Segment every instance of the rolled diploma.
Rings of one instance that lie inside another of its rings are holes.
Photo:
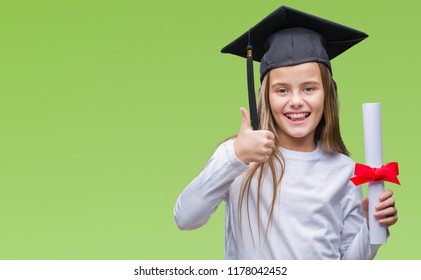
[[[383,164],[382,139],[381,114],[381,110],[380,103],[364,103],[362,107],[363,111],[364,133],[365,152],[366,164],[371,167],[380,168]],[[381,244],[386,243],[387,237],[387,228],[384,226],[379,224],[378,220],[373,216],[376,211],[375,206],[379,203],[379,198],[384,191],[384,181],[374,182],[368,183],[369,212],[368,216],[369,216],[370,242],[372,244]]]

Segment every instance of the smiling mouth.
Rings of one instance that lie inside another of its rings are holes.
[[[285,113],[284,115],[289,119],[293,121],[302,121],[309,117],[311,113],[309,112],[303,112],[301,113]]]

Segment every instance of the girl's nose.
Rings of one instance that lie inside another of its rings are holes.
[[[304,102],[300,95],[296,94],[293,94],[290,99],[289,102],[290,105],[294,107],[299,107],[305,104],[304,103]]]

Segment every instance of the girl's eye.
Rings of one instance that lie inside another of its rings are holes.
[[[282,95],[286,95],[288,93],[287,89],[283,88],[276,90],[276,92]]]
[[[314,88],[312,87],[306,87],[304,90],[304,92],[309,93],[313,92],[314,90]]]

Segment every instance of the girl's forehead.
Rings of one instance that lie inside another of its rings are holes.
[[[288,80],[294,81],[309,80],[307,79],[317,80],[321,80],[321,75],[319,65],[315,62],[307,62],[309,63],[304,63],[291,66],[286,66],[272,69],[269,73],[271,83]]]

